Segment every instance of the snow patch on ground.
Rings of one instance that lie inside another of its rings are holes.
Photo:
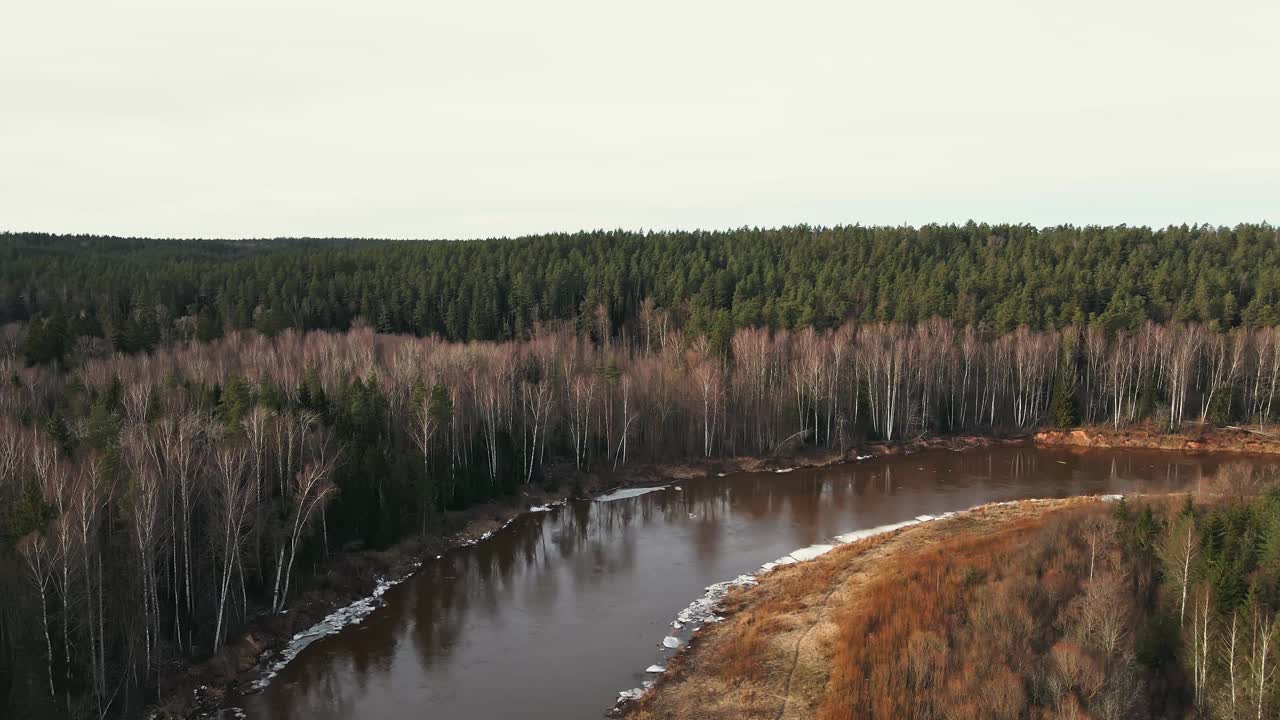
[[[259,691],[268,686],[273,678],[306,648],[318,640],[337,633],[347,627],[361,623],[366,617],[383,604],[382,597],[387,590],[399,584],[412,575],[412,571],[397,579],[384,578],[379,579],[371,595],[336,610],[314,625],[294,635],[286,647],[278,654],[276,658],[250,686],[252,691]],[[414,570],[420,567],[420,563],[415,563]]]
[[[795,467],[791,467],[789,468],[784,468],[775,470],[775,473],[781,474],[785,473],[789,473],[795,470]]]
[[[531,506],[528,511],[532,513],[539,512],[547,512],[555,508],[565,504],[565,500],[560,500],[541,505]]]
[[[667,489],[670,486],[664,485],[663,486],[621,489],[595,498],[595,502],[608,502],[636,497],[645,494]]]

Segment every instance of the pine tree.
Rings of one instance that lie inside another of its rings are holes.
[[[1079,415],[1076,405],[1076,377],[1077,371],[1075,355],[1076,342],[1075,335],[1065,335],[1053,386],[1050,412],[1053,424],[1061,428],[1070,428],[1079,424]]]

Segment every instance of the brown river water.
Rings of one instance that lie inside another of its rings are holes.
[[[249,720],[480,720],[520,718],[559,720],[602,717],[622,691],[642,684],[646,668],[671,656],[661,645],[675,617],[710,584],[754,571],[763,563],[840,534],[1005,500],[1135,492],[1164,492],[1189,488],[1230,458],[1151,451],[1092,451],[1084,453],[1026,447],[1003,447],[960,452],[938,451],[827,468],[693,480],[623,500],[578,502],[521,516],[485,541],[427,560],[417,574],[384,593],[384,603],[361,622],[306,646],[260,693],[234,699]]]

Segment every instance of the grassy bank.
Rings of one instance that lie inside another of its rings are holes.
[[[1157,449],[1187,452],[1228,452],[1248,454],[1280,454],[1280,427],[1272,426],[1231,426],[1219,428],[1196,425],[1177,433],[1161,431],[1147,425],[1117,428],[1105,425],[1064,430],[1045,430],[1032,435],[1035,445],[1104,449]]]
[[[851,649],[868,647],[862,638],[880,635],[890,643],[910,626],[923,626],[955,610],[946,600],[949,591],[990,573],[1003,554],[1020,545],[1052,517],[1063,512],[1092,512],[1104,504],[1088,498],[993,505],[972,510],[944,519],[912,526],[843,546],[815,560],[777,568],[763,577],[759,585],[733,593],[724,605],[725,622],[705,626],[687,652],[672,662],[654,690],[623,713],[634,720],[841,717],[840,708],[853,701],[844,685],[861,675],[862,666],[879,659],[848,656]],[[845,680],[835,671],[838,666],[855,671]],[[908,717],[910,713],[898,715],[876,713],[874,717]],[[874,617],[874,629],[867,628],[865,620]],[[886,623],[887,614],[896,615],[897,621]],[[892,671],[889,663],[875,673]]]
[[[1274,670],[1280,631],[1280,477],[1275,468],[1226,464],[1207,483],[1208,493],[1131,497],[1113,503],[1084,498],[994,504],[842,546],[812,561],[779,567],[725,598],[722,623],[707,625],[646,695],[620,709],[631,720],[923,718],[941,720],[1044,718],[1123,719],[1153,717],[1219,718],[1272,717],[1280,704],[1280,683]]]

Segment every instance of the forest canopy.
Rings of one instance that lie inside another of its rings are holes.
[[[154,349],[173,332],[209,341],[229,329],[255,329],[270,336],[287,328],[345,330],[361,319],[379,331],[466,340],[522,339],[537,321],[570,320],[582,330],[597,329],[596,307],[605,307],[610,333],[636,322],[646,298],[669,311],[686,333],[727,335],[739,327],[831,329],[847,321],[915,323],[937,316],[1001,333],[1022,325],[1043,330],[1090,322],[1133,330],[1146,320],[1199,322],[1223,328],[1272,325],[1280,319],[1280,256],[1276,229],[1268,224],[1164,228],[992,225],[971,223],[965,225],[796,227],[708,232],[586,232],[470,242],[313,239],[179,241],[18,233],[0,234],[0,324],[46,319],[70,336],[106,337],[117,351]]]

